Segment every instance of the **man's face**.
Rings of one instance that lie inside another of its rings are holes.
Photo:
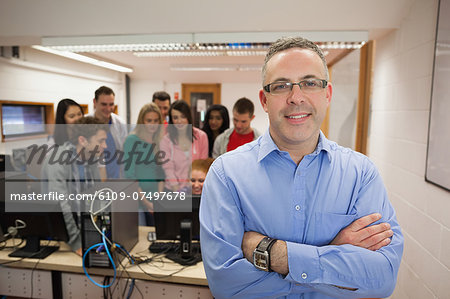
[[[273,95],[263,90],[260,91],[260,100],[264,110],[268,113],[270,122],[270,133],[275,143],[280,147],[285,149],[301,145],[311,146],[316,144],[321,124],[325,117],[327,108],[331,99],[332,91],[332,87],[329,82],[327,87],[315,93],[306,93],[301,90],[298,85],[293,87],[292,91],[286,94],[278,95]],[[290,82],[296,83],[302,80],[314,78],[321,79],[326,79],[325,72],[322,61],[316,53],[307,49],[293,48],[277,53],[271,58],[267,64],[266,75],[263,85],[279,81]]]
[[[163,100],[155,99],[155,102],[154,102],[159,108],[162,114],[164,119],[166,119],[170,107],[170,103],[169,100]]]
[[[114,109],[114,102],[115,96],[112,94],[108,95],[104,94],[100,94],[97,100],[94,99],[95,118],[96,117],[105,123],[109,122],[112,113]]]
[[[106,141],[107,137],[107,133],[103,130],[99,130],[96,134],[92,136],[88,139],[81,137],[83,142],[82,143],[86,157],[89,159],[94,152],[96,157],[102,156],[101,155],[107,147]]]
[[[251,132],[252,130],[250,125],[255,116],[250,116],[250,114],[249,113],[245,113],[241,114],[234,110],[233,111],[233,123],[235,131],[239,134],[247,134]]]

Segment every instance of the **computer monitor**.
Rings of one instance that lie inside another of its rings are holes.
[[[200,228],[199,215],[200,195],[192,195],[192,212],[154,212],[156,236],[156,240],[167,240],[176,241],[177,246],[169,246],[166,251],[166,257],[177,263],[184,265],[193,265],[202,260],[201,259],[199,243],[192,243],[192,240],[200,240]],[[149,251],[153,251],[151,247]]]
[[[14,228],[21,225],[15,220],[20,220],[26,224],[26,227],[18,229],[17,236],[23,237],[27,240],[25,247],[19,249],[8,255],[12,257],[33,258],[43,259],[59,248],[59,246],[40,246],[40,240],[49,240],[68,241],[68,235],[63,214],[60,207],[59,202],[48,204],[45,208],[46,212],[42,212],[42,204],[38,202],[24,202],[12,203],[8,202],[8,209],[15,212],[6,212],[5,205],[5,177],[3,172],[0,176],[0,225],[4,233],[7,233],[9,228]],[[26,211],[36,210],[40,212],[16,212],[21,210],[20,207],[25,204],[27,205]],[[22,178],[24,174],[16,174],[15,178]]]
[[[201,195],[192,195],[192,212],[154,212],[155,225],[156,237],[157,240],[180,240],[181,236],[181,225],[183,220],[190,220],[192,225],[192,240],[200,240],[200,230],[199,213],[200,199]]]
[[[4,210],[0,212],[0,225],[5,233],[10,227],[14,228],[18,225],[17,220],[21,220],[26,226],[23,228],[18,229],[17,236],[24,237],[26,240],[26,246],[8,254],[12,257],[33,258],[43,259],[55,251],[58,250],[59,246],[41,246],[40,241],[43,240],[49,240],[68,241],[68,235],[62,212],[56,211],[44,213],[45,212],[5,212]]]

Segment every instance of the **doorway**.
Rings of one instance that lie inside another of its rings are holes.
[[[212,105],[221,103],[221,83],[213,84],[186,84],[182,83],[182,98],[191,106],[191,110],[193,118],[193,125],[198,128],[202,128],[204,122],[207,109]]]

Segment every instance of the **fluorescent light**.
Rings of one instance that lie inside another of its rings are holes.
[[[134,54],[139,57],[159,57],[174,56],[166,53],[178,52],[178,56],[205,56],[199,52],[211,52],[215,53],[219,51],[226,51],[226,54],[220,53],[209,55],[212,56],[254,56],[265,55],[267,50],[271,44],[269,41],[264,43],[180,43],[128,44],[108,44],[86,45],[77,45],[49,46],[47,47],[55,50],[71,52],[122,52],[130,51],[141,54]],[[358,49],[366,42],[362,41],[360,42],[316,42],[321,49]],[[148,52],[158,52],[162,54],[144,54]],[[188,55],[187,52],[198,52],[198,54]]]
[[[135,52],[132,54],[138,57],[180,57],[201,56],[226,56],[226,53],[223,51],[156,51],[152,52]]]
[[[364,41],[369,39],[368,31],[338,31],[334,30],[332,31],[302,31],[260,32],[220,32],[200,33],[192,32],[188,33],[158,34],[146,34],[124,35],[119,34],[109,35],[100,35],[60,37],[44,37],[40,40],[43,46],[61,46],[84,45],[120,45],[153,44],[193,44],[197,43],[202,44],[237,43],[271,43],[283,36],[301,36],[315,42],[331,41],[352,42]]]
[[[173,50],[175,51],[156,51],[136,52],[132,53],[137,57],[189,57],[194,56],[198,57],[207,56],[265,56],[267,52],[265,51],[243,50],[232,50],[220,51],[212,50],[190,51],[179,51]],[[210,47],[213,49],[215,47]]]
[[[71,52],[66,51],[62,51],[50,48],[37,45],[33,45],[32,48],[49,53],[57,55],[82,62],[87,63],[101,67],[111,69],[116,71],[128,73],[133,71],[133,69],[107,62],[96,59],[82,55]]]
[[[224,65],[204,65],[184,64],[181,64],[177,65],[171,65],[170,68],[171,71],[261,71],[262,66],[260,65]]]
[[[235,65],[171,65],[170,68],[171,71],[235,71],[237,70],[237,66]]]
[[[318,45],[322,50],[331,49],[358,49],[362,47],[365,43],[366,42],[363,41],[359,42],[330,42],[318,43]]]
[[[228,57],[229,56],[265,56],[267,53],[267,51],[226,51]]]

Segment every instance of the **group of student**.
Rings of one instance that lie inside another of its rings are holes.
[[[230,118],[227,108],[222,105],[212,105],[207,111],[202,129],[194,127],[191,108],[185,100],[177,100],[171,103],[170,95],[163,91],[155,92],[151,102],[141,107],[136,121],[136,125],[132,128],[114,112],[115,93],[110,87],[102,86],[96,90],[93,102],[95,112],[84,115],[82,107],[73,99],[63,99],[58,104],[56,113],[54,134],[49,142],[57,145],[61,151],[68,150],[74,152],[82,161],[75,166],[65,168],[44,161],[42,175],[50,179],[44,190],[78,193],[93,185],[93,181],[120,178],[139,180],[139,191],[148,192],[186,192],[194,194],[201,194],[204,180],[213,159],[259,137],[260,133],[251,127],[251,122],[254,118],[254,105],[248,98],[241,98],[235,103],[232,111],[234,128],[230,128]],[[139,215],[139,225],[153,225],[153,202],[140,200]],[[78,225],[67,212],[66,223],[74,238],[68,241],[76,251],[79,247]],[[100,160],[109,161],[104,163],[86,163],[90,159],[80,154],[91,153]],[[77,181],[80,183],[69,185],[60,181]],[[161,163],[147,163],[158,159]],[[119,152],[123,154],[122,160],[113,157],[120,157]],[[81,129],[70,129],[78,125]],[[62,171],[61,178],[57,177]]]

